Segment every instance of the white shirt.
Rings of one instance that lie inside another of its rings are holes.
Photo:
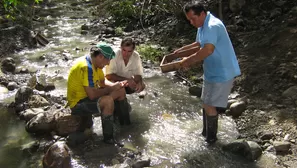
[[[122,54],[121,49],[119,49],[116,53],[115,58],[113,58],[110,62],[110,64],[106,66],[106,70],[105,70],[107,75],[110,74],[115,74],[122,77],[130,78],[135,75],[143,75],[143,69],[141,59],[139,54],[137,51],[133,51],[132,55],[130,57],[127,65],[125,65]]]

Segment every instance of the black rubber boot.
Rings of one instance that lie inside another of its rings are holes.
[[[202,111],[203,109],[203,127],[201,135],[202,134],[205,138],[206,136],[206,113],[203,107]]]
[[[208,143],[212,143],[216,142],[217,138],[217,134],[218,124],[218,115],[214,116],[208,116],[206,113],[206,140]]]
[[[124,100],[119,101],[119,105],[121,114],[123,114],[118,118],[120,119],[120,123],[121,125],[127,124],[125,125],[130,125],[131,123],[130,119],[130,115],[129,110],[130,112],[130,106],[126,97]],[[121,119],[120,118],[123,118],[124,122],[123,120],[124,123],[123,124],[121,123]]]
[[[81,116],[80,115],[81,119],[80,125],[77,131],[81,132],[85,132],[83,131],[87,128],[91,128],[93,124],[92,115],[84,115],[86,116]]]
[[[112,127],[114,127],[113,122],[113,115],[110,115],[106,116],[102,115],[101,120],[102,118],[102,129],[104,138],[104,142],[110,144],[114,144],[113,132],[114,128]]]
[[[124,114],[122,112],[120,104],[121,104],[120,101],[114,101],[114,120],[115,122],[117,118],[118,119],[120,123],[120,125],[124,125]]]
[[[216,110],[218,114],[224,114],[226,110],[226,108],[220,107],[216,107]]]

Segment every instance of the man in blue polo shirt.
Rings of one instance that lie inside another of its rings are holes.
[[[217,18],[207,11],[201,2],[190,2],[183,7],[187,18],[194,27],[198,28],[196,40],[194,43],[187,45],[175,51],[175,53],[195,47],[200,47],[200,49],[194,54],[184,58],[180,63],[181,68],[187,68],[203,60],[204,79],[201,99],[203,102],[203,128],[202,135],[205,136],[208,143],[214,143],[217,139],[216,135],[218,126],[218,108],[227,108],[228,96],[230,94],[233,83],[235,77],[241,74],[237,59],[230,39],[226,29],[222,21]]]

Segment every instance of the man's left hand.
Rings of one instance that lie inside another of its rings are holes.
[[[180,63],[180,68],[185,71],[189,70],[190,69],[189,60],[188,59],[190,58],[186,57],[182,59]]]

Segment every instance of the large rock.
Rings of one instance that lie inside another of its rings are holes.
[[[70,150],[68,146],[63,142],[59,142],[59,141],[50,146],[50,147],[45,154],[43,158],[42,165],[43,163],[43,168],[71,168],[71,159]]]
[[[16,105],[21,104],[28,101],[31,96],[32,94],[33,96],[33,90],[29,87],[25,86],[21,86],[23,87],[19,88],[15,96],[15,101]]]
[[[290,148],[290,144],[289,142],[285,142],[276,141],[272,143],[274,144],[273,145],[277,153],[288,153],[288,152]]]
[[[262,152],[262,150],[260,146],[255,142],[251,141],[247,141],[248,146],[246,146],[246,155],[249,160],[256,160],[261,156]]]
[[[26,128],[25,126],[27,132],[32,133],[49,133],[55,129],[55,124],[53,115],[50,114],[46,112],[42,113],[39,113],[35,116],[28,122],[27,121]]]
[[[238,154],[252,161],[255,160],[256,160],[260,157],[262,153],[262,149],[261,148],[256,142],[243,140],[244,139],[239,139],[241,140],[235,140],[235,141],[223,146],[223,150],[229,151],[235,154]]]
[[[8,90],[12,91],[13,90],[17,88],[18,88],[18,86],[16,82],[9,82],[7,86]]]
[[[64,115],[63,114],[59,116],[55,115],[56,126],[55,129],[56,133],[61,136],[65,136],[78,130],[79,127],[81,122],[81,118],[78,116],[68,114]]]
[[[199,97],[201,97],[202,91],[202,87],[198,86],[192,86],[190,87],[189,88],[189,93],[192,95]]]
[[[29,99],[28,103],[30,107],[35,108],[43,107],[45,106],[49,106],[50,104],[45,98],[39,95],[32,95]]]
[[[150,167],[150,162],[151,162],[149,158],[148,160],[144,160],[136,161],[132,166],[132,168],[137,168]]]
[[[288,98],[292,98],[296,100],[297,100],[297,86],[293,86],[289,88],[282,93],[282,96]]]
[[[262,155],[261,156],[257,161],[257,167],[262,168],[281,168],[284,166],[280,166],[276,163],[279,161],[277,157],[275,155],[268,153],[266,153]]]
[[[263,140],[269,140],[273,138],[274,136],[275,135],[271,132],[264,132],[263,134],[262,132],[260,139]]]
[[[35,88],[40,91],[50,91],[55,89],[55,86],[52,79],[44,74],[40,74],[36,76],[36,83],[37,81]]]
[[[232,104],[238,101],[235,99],[231,99],[229,100],[228,101],[227,106],[228,110]]]
[[[14,72],[16,67],[14,59],[10,57],[8,57],[4,59],[1,63],[1,68],[3,72]]]
[[[232,103],[230,107],[230,115],[231,115],[235,118],[239,117],[245,110],[246,108],[246,103],[243,101],[237,101],[239,102]]]
[[[38,114],[40,113],[44,113],[44,110],[40,108],[30,108],[32,109],[28,109],[24,111],[20,112],[20,118],[21,120],[25,120],[26,122],[29,121]]]

